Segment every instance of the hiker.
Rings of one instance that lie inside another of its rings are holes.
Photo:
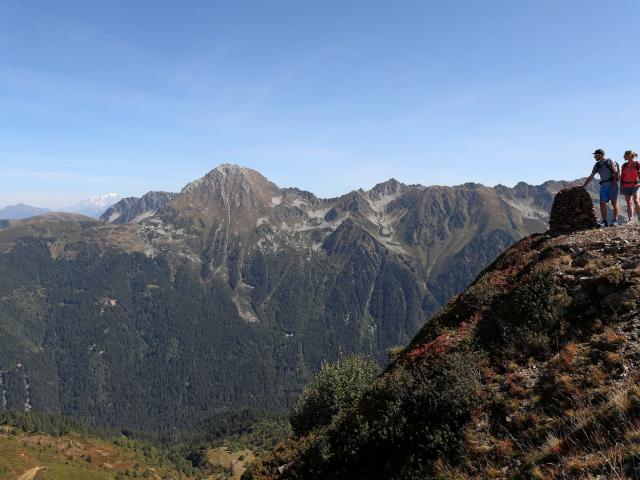
[[[593,179],[596,173],[600,176],[600,189],[599,193],[600,199],[600,208],[602,219],[600,223],[601,227],[609,226],[606,205],[610,200],[613,208],[613,219],[610,226],[617,226],[618,210],[617,198],[619,193],[618,186],[619,169],[617,163],[605,157],[605,153],[603,149],[598,149],[593,152],[596,162],[590,175],[584,183],[582,187],[586,187]]]
[[[640,202],[638,198],[638,191],[640,187],[640,162],[637,161],[638,154],[631,150],[627,150],[624,154],[624,158],[626,162],[622,165],[620,179],[620,184],[621,190],[625,197],[627,206],[628,223],[633,223],[633,207],[635,206],[636,215],[640,221]]]

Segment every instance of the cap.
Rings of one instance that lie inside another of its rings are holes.
[[[603,149],[596,149],[593,153],[594,155],[598,154],[603,155],[605,155],[605,153]]]

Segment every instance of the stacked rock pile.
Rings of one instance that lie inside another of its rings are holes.
[[[586,189],[581,186],[563,188],[555,196],[550,216],[550,230],[557,232],[568,232],[599,227],[592,199]]]

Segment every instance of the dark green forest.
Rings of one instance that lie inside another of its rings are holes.
[[[388,347],[405,342],[425,319],[420,296],[408,266],[383,255],[373,259],[358,247],[339,252],[337,245],[328,244],[329,255],[335,255],[337,269],[328,273],[319,267],[295,268],[300,260],[286,253],[270,256],[258,252],[246,262],[238,274],[252,287],[251,298],[262,320],[254,323],[239,318],[231,292],[233,278],[211,276],[185,262],[171,267],[162,256],[153,257],[111,249],[99,249],[87,243],[74,244],[72,253],[53,259],[46,239],[26,237],[0,258],[0,378],[2,383],[0,411],[31,410],[69,415],[99,427],[122,427],[145,431],[189,430],[216,416],[220,411],[250,408],[286,413],[300,390],[323,361],[351,352],[364,352],[384,363]],[[377,280],[371,278],[373,268],[382,271]]]

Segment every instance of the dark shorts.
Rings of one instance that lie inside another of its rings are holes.
[[[607,182],[600,185],[600,201],[606,203],[610,201],[615,202],[618,196],[618,184],[614,182]]]
[[[636,193],[637,193],[640,188],[640,186],[636,186],[632,187],[623,187],[622,189],[622,193],[626,196],[630,196]]]

